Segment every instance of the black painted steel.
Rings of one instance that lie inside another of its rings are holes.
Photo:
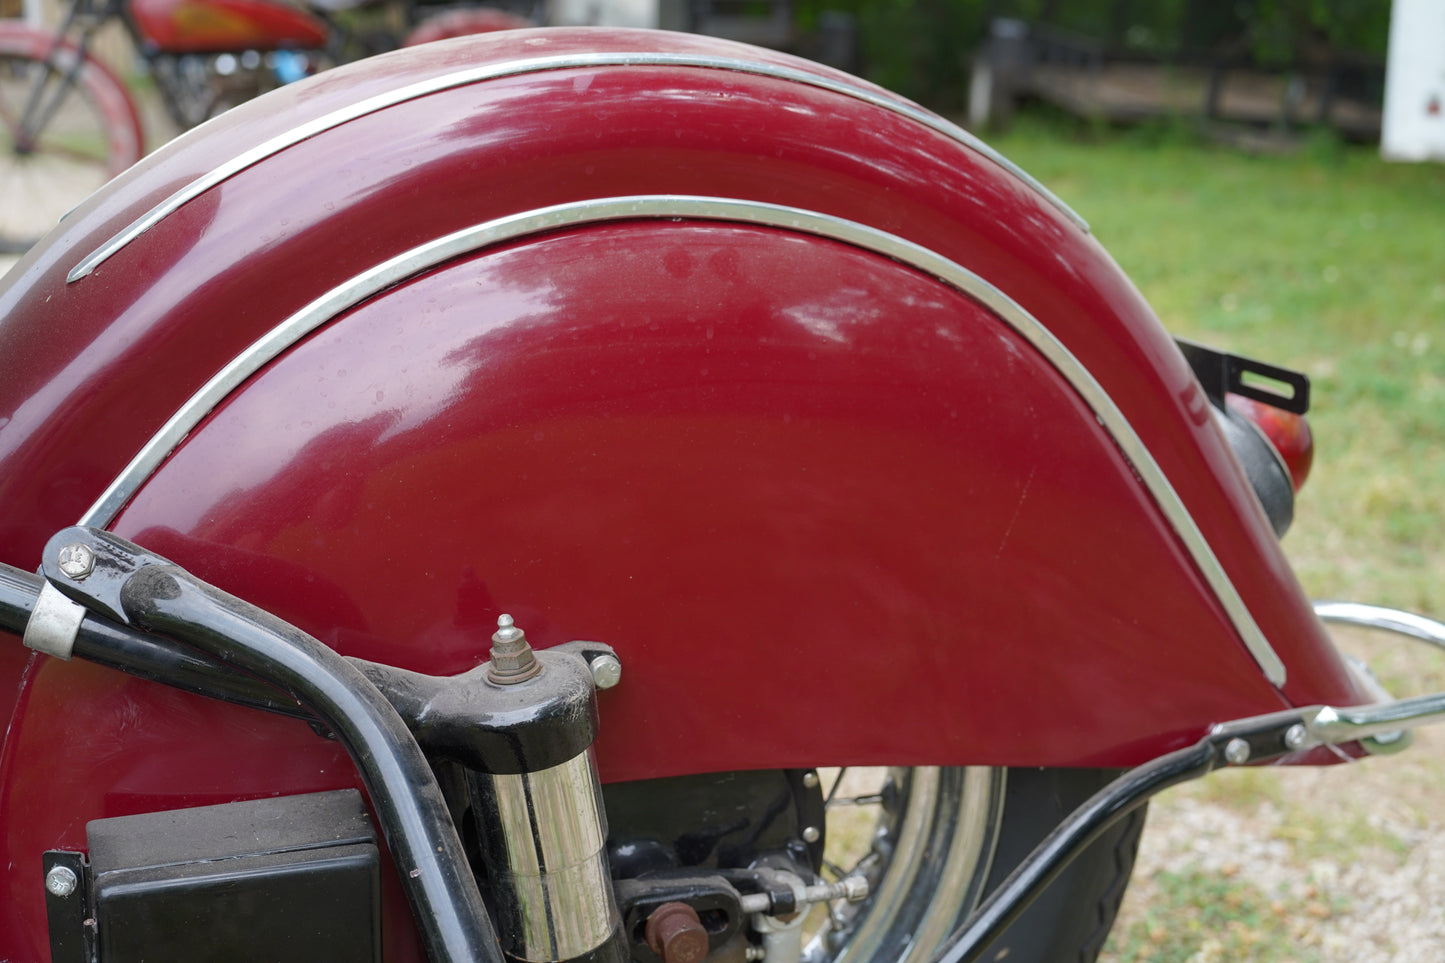
[[[592,746],[597,730],[597,709],[588,654],[611,653],[611,649],[597,643],[571,642],[534,653],[545,671],[525,681],[507,686],[487,681],[487,663],[458,676],[436,677],[357,659],[349,659],[395,707],[429,756],[456,762],[470,769],[493,774],[514,774],[548,769],[572,759]]]
[[[60,590],[90,608],[110,612],[137,626],[166,634],[249,673],[289,694],[338,735],[362,774],[431,959],[503,963],[502,953],[437,782],[422,752],[394,708],[355,666],[310,636],[259,609],[203,583],[171,563],[108,533],[73,527],[57,534],[46,548],[47,563],[54,561],[61,546],[84,543],[96,553],[95,570],[79,582],[48,564],[45,573]]]
[[[89,869],[84,853],[64,851],[48,851],[43,856],[42,868],[46,878],[46,901],[51,963],[92,963],[95,959],[95,942],[96,932],[89,899]],[[75,881],[75,888],[68,893],[53,891],[48,883],[51,872],[58,868],[69,871]]]
[[[150,635],[130,627],[87,616],[80,626],[72,656],[188,692],[278,714],[314,722],[315,716],[289,696],[253,677],[166,638]],[[44,578],[0,563],[0,627],[22,636]]]

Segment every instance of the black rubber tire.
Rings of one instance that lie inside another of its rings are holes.
[[[979,959],[1017,963],[1093,963],[1103,947],[1116,916],[1131,874],[1145,820],[1145,807],[1138,808],[1084,851]],[[987,887],[991,892],[1068,813],[1118,774],[1107,770],[1041,769],[1010,769],[1007,776],[1003,820]]]

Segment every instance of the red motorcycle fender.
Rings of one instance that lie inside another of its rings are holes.
[[[540,646],[593,637],[618,648],[624,681],[602,695],[601,773],[612,781],[727,768],[886,763],[1126,766],[1191,742],[1211,723],[1296,703],[1365,701],[1314,617],[1182,357],[1132,288],[1072,214],[960,132],[873,87],[785,56],[702,38],[642,32],[525,30],[433,44],[329,73],[236,109],[149,159],[92,200],[18,268],[0,297],[5,357],[25,361],[0,387],[3,560],[32,568],[47,536],[78,519],[110,527],[352,654],[438,674],[474,666],[499,613],[510,612]],[[18,699],[6,740],[1,805],[31,843],[74,845],[95,816],[355,784],[349,763],[305,728],[76,664],[20,659],[5,648],[0,689]]]
[[[194,53],[212,51],[271,50],[292,48],[317,49],[326,47],[330,32],[326,23],[310,13],[291,5],[271,0],[131,0],[130,10],[142,35],[162,51],[173,53]]]

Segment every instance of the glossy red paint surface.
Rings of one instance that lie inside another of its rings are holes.
[[[193,435],[120,517],[116,529],[351,653],[430,671],[462,670],[479,659],[495,612],[509,610],[541,644],[600,637],[623,653],[624,683],[602,697],[602,770],[608,778],[795,763],[915,761],[1125,765],[1189,741],[1209,722],[1280,706],[1133,474],[1077,398],[1029,347],[967,298],[892,262],[834,243],[748,227],[652,223],[585,229],[489,252],[398,288],[316,333],[235,395]],[[657,49],[798,63],[703,38],[611,31],[523,31],[433,45],[327,74],[247,105],[153,156],[74,214],[75,228],[31,253],[0,296],[0,357],[21,364],[0,388],[0,554],[31,568],[46,537],[77,518],[184,399],[247,344],[330,287],[413,245],[488,219],[587,198],[666,193],[742,198],[815,210],[892,232],[947,255],[1024,305],[1085,364],[1129,418],[1195,517],[1291,674],[1282,695],[1300,703],[1361,700],[1303,598],[1185,363],[1133,289],[1095,242],[996,164],[891,111],[783,80],[689,67],[593,67],[485,81],[388,109],[295,145],[200,197],[73,286],[64,272],[128,221],[193,177],[268,136],[381,90],[471,65],[585,50]],[[205,790],[203,802],[355,783],[334,749],[292,722],[238,722],[234,712],[78,666],[0,657],[0,689],[18,699],[0,765],[6,859],[36,866],[41,849],[82,839],[84,820]],[[10,874],[0,934],[34,926],[40,897]],[[60,783],[87,782],[70,804],[59,788],[36,788],[43,759],[79,758]],[[196,733],[222,729],[214,765],[196,761]],[[104,707],[98,733],[79,723],[91,703]]]
[[[270,0],[130,0],[130,11],[143,36],[164,51],[174,53],[302,48],[319,48],[325,46],[329,32],[326,23],[298,7]]]

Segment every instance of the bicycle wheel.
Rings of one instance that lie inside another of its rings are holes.
[[[6,201],[0,208],[0,254],[21,254],[65,214],[107,180],[139,159],[142,151],[140,127],[133,103],[118,79],[97,62],[46,33],[20,25],[5,24],[0,31],[0,194]]]

